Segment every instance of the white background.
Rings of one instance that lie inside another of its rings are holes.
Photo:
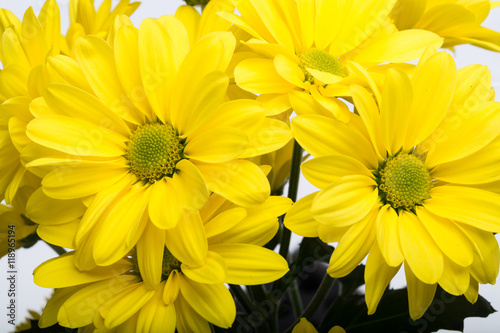
[[[28,314],[28,308],[39,312],[46,302],[46,298],[51,296],[51,290],[38,287],[33,283],[32,276],[33,269],[44,261],[56,255],[44,242],[40,242],[29,250],[23,249],[16,251],[18,268],[17,281],[17,323],[23,321]],[[469,46],[458,46],[454,55],[458,68],[477,63],[487,65],[492,73],[493,85],[500,92],[500,54]],[[176,8],[185,3],[180,0],[143,0],[141,6],[131,18],[137,27],[143,18],[150,17],[156,18],[162,15],[175,13]],[[465,321],[465,333],[471,333],[475,332],[490,333],[499,332],[498,323],[500,323],[500,313],[495,313],[486,318],[470,318]],[[12,0],[6,1],[0,1],[0,7],[9,9],[21,19],[25,10],[31,5],[37,14],[45,1],[41,0]],[[8,303],[6,275],[0,274],[0,332],[12,331],[12,327],[6,323],[8,319],[5,315]],[[500,285],[480,285],[480,294],[491,302],[494,309],[500,309]],[[62,29],[64,33],[69,25],[68,4],[70,0],[58,0],[62,16]],[[489,19],[483,25],[500,32],[500,8],[492,12]],[[299,198],[317,190],[302,177]],[[390,285],[394,287],[401,287],[405,285],[404,275],[401,271]],[[0,259],[0,272],[8,271],[6,257]],[[114,5],[120,1],[113,0]],[[100,4],[103,0],[95,2]],[[299,238],[293,238],[298,242]],[[500,101],[498,95],[496,100]],[[496,238],[500,240],[499,234]],[[439,332],[448,332],[443,330]]]

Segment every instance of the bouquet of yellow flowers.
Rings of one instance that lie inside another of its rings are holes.
[[[500,253],[495,233],[500,232],[500,103],[496,101],[489,69],[476,63],[458,69],[450,52],[462,43],[500,53],[500,33],[482,25],[499,2],[484,0],[189,0],[172,14],[159,13],[157,18],[144,18],[137,26],[129,17],[140,7],[140,2],[69,0],[69,29],[64,26],[58,0],[46,0],[37,14],[30,6],[21,19],[6,9],[0,9],[0,194],[0,252],[5,258],[10,289],[17,284],[16,251],[43,240],[59,255],[39,265],[33,272],[35,285],[55,289],[40,315],[16,330],[20,332],[294,332],[429,332],[444,328],[462,330],[465,317],[486,316],[495,311],[479,293],[479,284],[494,284],[499,273]],[[15,294],[8,293],[6,331],[16,331]],[[316,188],[312,193],[297,198],[301,174]],[[389,290],[389,284],[402,267],[407,287]],[[443,306],[438,315],[427,315],[434,306]]]

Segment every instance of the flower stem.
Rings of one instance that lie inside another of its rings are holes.
[[[229,284],[230,289],[231,291],[244,309],[248,314],[252,313],[253,311],[257,311],[256,307],[252,301],[242,288],[238,285]]]
[[[286,331],[290,333],[294,326],[299,322],[300,318],[305,318],[309,320],[312,318],[329,293],[330,289],[334,285],[335,279],[331,277],[326,273],[325,276],[317,290],[313,298],[305,310],[301,315],[301,316],[297,318],[295,323]]]
[[[288,196],[294,203],[297,199],[297,197],[300,175],[300,165],[302,161],[302,149],[300,145],[295,141],[294,143],[290,176],[289,186],[288,191]],[[291,231],[283,226],[282,227],[282,233],[280,243],[280,247],[279,254],[287,260],[289,248],[291,235]]]

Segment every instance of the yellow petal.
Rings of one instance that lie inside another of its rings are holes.
[[[182,191],[185,189],[178,189],[173,185],[174,181],[162,179],[162,180],[157,181],[152,185],[151,196],[148,206],[148,212],[152,222],[157,227],[161,229],[168,229],[175,226],[180,218],[184,207],[183,196],[177,193],[177,189]],[[166,203],[166,198],[168,198]]]
[[[227,274],[225,282],[230,284],[253,285],[268,283],[276,280],[282,277],[289,270],[288,265],[285,259],[275,252],[256,245],[246,244],[218,244],[210,246],[210,250],[220,255],[223,259],[227,268]]]
[[[149,219],[145,213],[150,193],[147,188],[140,186],[131,189],[128,193],[126,193],[114,203],[110,211],[99,220],[100,228],[95,241],[93,254],[96,264],[104,266],[112,263],[127,255],[136,243],[141,235]]]
[[[58,55],[53,57],[49,57],[47,60],[47,70],[52,83],[62,83],[70,85],[83,90],[89,93],[93,93],[92,87],[90,86],[79,65],[77,61],[67,56],[62,55]]]
[[[197,33],[199,31],[199,27],[201,15],[193,6],[183,5],[178,7],[175,13],[175,17],[180,20],[183,24],[185,28],[189,38],[189,44],[194,45],[198,38]],[[226,31],[228,29],[221,29],[222,31]],[[205,34],[200,35],[204,36]]]
[[[370,169],[375,169],[378,165],[378,159],[370,142],[357,131],[345,124],[337,120],[317,115],[302,115],[293,118],[291,124],[293,134],[300,145],[314,156],[337,155],[346,155],[358,160]]]
[[[177,171],[174,175],[172,181],[173,188],[178,196],[179,202],[186,208],[195,210],[201,208],[208,201],[209,193],[206,181],[203,176],[201,170],[189,160],[183,159],[176,164]]]
[[[500,232],[500,222],[498,219],[498,213],[500,210],[500,195],[487,191],[475,188],[447,185],[431,188],[431,198],[424,201],[424,207],[433,213],[439,216],[470,225],[483,230],[495,232]]]
[[[46,328],[54,325],[58,323],[57,316],[60,308],[65,301],[73,294],[81,288],[80,286],[75,286],[77,287],[62,288],[55,290],[51,298],[47,302],[45,306],[42,314],[39,321],[39,328]]]
[[[469,287],[465,293],[464,294],[464,295],[469,302],[473,304],[477,301],[478,297],[479,285],[477,281],[471,275],[470,279],[470,283]]]
[[[118,115],[124,119],[134,122],[134,120],[140,120],[142,116],[125,94],[120,81],[117,71],[113,51],[110,45],[100,38],[96,36],[86,36],[78,40],[75,47],[75,55],[87,79],[98,97]]]
[[[463,267],[469,266],[473,261],[473,248],[470,242],[464,234],[452,221],[441,218],[429,212],[429,211],[422,207],[416,206],[416,212],[418,217],[438,246],[442,250],[445,255],[455,263]]]
[[[454,263],[450,260],[445,257],[444,260],[444,267],[443,274],[438,282],[441,287],[447,292],[453,295],[459,296],[465,293],[469,287],[470,281],[470,276],[469,269],[460,266]]]
[[[191,332],[210,333],[211,329],[208,321],[200,315],[197,311],[193,309],[183,296],[180,294],[175,304],[177,317],[176,329],[181,332]]]
[[[30,139],[42,145],[73,155],[113,157],[123,155],[126,149],[125,143],[126,138],[116,133],[111,132],[106,128],[97,126],[89,122],[59,115],[40,117],[32,120],[27,127],[27,134]]]
[[[129,275],[122,275],[111,279],[90,284],[81,289],[68,298],[61,307],[57,315],[57,319],[60,325],[64,325],[65,327],[76,328],[92,324],[96,313],[100,306],[117,294],[130,284],[136,282],[137,278]]]
[[[38,266],[34,271],[34,282],[38,285],[47,288],[61,288],[99,281],[114,277],[132,269],[131,261],[123,259],[107,267],[97,267],[88,271],[79,271],[74,265],[74,251],[66,255],[51,259]]]
[[[292,333],[318,333],[318,332],[314,326],[314,325],[309,322],[306,318],[302,317],[297,325],[295,325],[292,331]]]
[[[354,59],[355,62],[361,63],[368,67],[372,65],[383,63],[402,63],[417,59],[422,55],[426,48],[431,46],[437,48],[441,47],[443,40],[440,36],[429,31],[421,30],[406,30],[401,31],[381,37],[374,38],[373,42],[367,44],[363,49]]]
[[[379,110],[378,107],[370,93],[362,87],[357,85],[351,85],[350,89],[354,103],[362,121],[367,130],[372,144],[378,155],[379,159],[384,159],[386,154],[384,144],[381,127]]]
[[[37,223],[49,225],[60,224],[69,222],[81,217],[86,209],[80,199],[68,200],[59,200],[48,197],[42,190],[42,188],[40,188],[34,192],[27,202],[26,212],[26,216]],[[46,210],[50,209],[50,213]]]
[[[226,276],[227,272],[226,263],[223,257],[217,253],[213,251],[208,251],[205,263],[203,265],[194,267],[187,265],[183,263],[181,266],[182,273],[188,278],[194,281],[201,283],[212,284],[228,282]]]
[[[399,232],[402,251],[406,261],[417,278],[424,283],[431,284],[436,284],[442,275],[443,269],[443,254],[422,224],[418,217],[414,214],[406,211],[401,211],[399,217]],[[409,314],[413,316],[411,310]]]
[[[373,211],[362,220],[351,227],[342,238],[331,257],[327,271],[328,274],[333,277],[344,277],[353,271],[356,267],[365,257],[368,253],[376,237],[374,230],[377,216],[376,211]]]
[[[176,92],[182,95],[182,100],[179,96],[173,97],[171,108],[171,118],[172,122],[182,136],[190,137],[195,130],[200,129],[205,129],[210,128],[204,124],[216,112],[217,108],[224,100],[229,82],[227,75],[222,72],[216,71],[208,74],[201,79],[199,83],[182,92]]]
[[[292,204],[290,198],[270,196],[263,204],[250,208],[246,208],[247,216],[242,220],[228,230],[210,238],[208,244],[227,243],[233,243],[252,244],[262,246],[272,239],[278,230],[279,226],[278,220],[278,216],[285,214]]]
[[[24,69],[30,69],[31,65],[21,43],[17,33],[11,27],[7,27],[4,32],[2,36],[2,49],[5,62],[6,65],[14,64]],[[33,12],[32,8],[30,12]]]
[[[6,96],[6,98],[10,98],[20,96],[30,96],[27,88],[28,72],[22,67],[16,64],[11,64],[4,67],[4,69],[0,73],[0,88],[2,92],[2,95]]]
[[[291,84],[298,87],[305,88],[305,82],[304,84],[305,77],[304,72],[300,67],[299,69],[298,63],[291,60],[287,57],[283,55],[279,54],[274,59],[274,65],[277,73],[281,76]]]
[[[373,179],[362,175],[354,175],[352,176],[345,176],[339,179],[318,193],[312,205],[312,214],[315,219],[324,224],[338,227],[350,225],[359,221],[366,217],[378,201],[378,192],[376,183]]]
[[[96,193],[112,185],[124,177],[127,171],[126,166],[122,164],[109,163],[103,164],[88,162],[82,162],[78,167],[63,167],[55,169],[45,176],[42,182],[44,192],[49,196],[56,199],[73,199],[85,197]]]
[[[153,296],[156,291],[148,289],[146,285],[142,283],[138,283],[128,287],[115,296],[102,307],[99,310],[100,315],[104,318],[105,327],[114,327],[123,323],[143,307]]]
[[[379,245],[375,242],[370,251],[366,264],[364,276],[366,286],[365,289],[365,298],[368,309],[368,315],[375,313],[381,298],[386,290],[389,283],[399,270],[401,265],[394,267],[387,265],[386,261],[379,249]]]
[[[293,232],[301,236],[306,237],[318,237],[318,230],[319,222],[314,219],[311,212],[311,207],[316,196],[318,192],[315,192],[304,197],[295,203],[286,215],[284,221],[284,225]]]
[[[174,257],[175,257],[185,265],[196,267],[202,266],[205,262],[208,251],[208,245],[202,221],[198,212],[196,211],[184,211],[183,215],[175,227],[165,231],[165,244]]]
[[[61,30],[60,13],[58,5],[55,0],[51,0],[45,2],[40,11],[39,18],[38,18],[43,29],[46,43],[50,50],[49,51],[51,56],[59,55],[60,50],[61,34]]]
[[[259,167],[252,163],[246,160],[235,160],[225,163],[209,164],[198,162],[196,164],[207,184],[210,190],[243,207],[247,207],[256,205],[265,201],[270,193],[270,185],[265,175]]]
[[[399,69],[390,69],[386,75],[382,92],[382,102],[380,108],[380,119],[383,138],[388,153],[392,155],[399,151],[404,145],[407,128],[412,125],[409,122],[409,114],[413,101],[413,89],[408,75]]]
[[[62,247],[66,248],[75,249],[76,247],[74,241],[75,236],[78,230],[80,224],[80,220],[74,220],[72,221],[58,225],[39,225],[36,231],[39,237],[51,244]]]
[[[157,332],[174,333],[176,325],[176,310],[174,304],[165,304],[161,297],[161,293],[157,292],[142,308],[139,313],[139,316],[137,322],[137,326],[133,328],[138,332]]]
[[[240,158],[245,158],[252,157],[274,152],[286,145],[292,139],[290,128],[283,121],[276,119],[265,118],[261,126],[251,133],[249,137],[250,141],[247,150],[240,155]]]
[[[426,284],[420,281],[415,275],[412,271],[409,265],[405,264],[405,272],[407,284],[408,294],[409,310],[411,318],[414,320],[421,318],[431,303],[434,298],[435,293],[437,284]]]
[[[169,275],[164,288],[162,298],[165,304],[170,304],[174,302],[179,294],[180,288],[180,276],[178,271],[174,270]]]
[[[236,309],[234,301],[230,293],[223,283],[210,285],[198,283],[186,278],[181,278],[180,281],[181,292],[183,296],[192,308],[204,318],[208,321],[222,328],[227,328],[231,326],[235,318],[236,313]]]
[[[205,222],[205,229],[206,237],[209,238],[232,229],[235,225],[242,221],[247,215],[247,211],[240,207],[236,207],[224,211],[209,220],[210,221]]]
[[[411,148],[425,139],[434,131],[445,116],[452,101],[456,84],[457,78],[456,66],[451,56],[445,52],[440,52],[419,63],[412,78],[413,92],[413,107],[409,110],[403,110],[409,113],[408,119],[409,125],[406,135],[405,148]]]
[[[476,245],[476,250],[474,254],[474,262],[470,267],[470,271],[475,280],[480,283],[484,284],[489,283],[494,285],[499,272],[500,260],[500,252],[498,242],[495,237],[491,232],[487,232],[465,225],[459,225],[470,239]]]
[[[479,184],[497,181],[500,180],[500,154],[497,153],[500,151],[500,137],[497,137],[496,139],[478,151],[461,159],[437,165],[433,170],[432,173],[435,178],[448,182],[463,184]]]
[[[283,78],[276,70],[273,60],[269,59],[259,59],[255,58],[241,61],[235,68],[234,73],[236,84],[245,90],[249,91],[256,94],[285,94],[295,89],[296,86]]]
[[[363,175],[369,177],[373,177],[373,174],[359,161],[351,157],[344,155],[333,155],[329,156],[320,156],[307,161],[301,164],[301,169],[307,180],[317,187],[321,189],[325,188],[340,178],[353,175]]]
[[[399,230],[399,222],[397,213],[390,205],[386,205],[381,207],[377,217],[377,241],[379,245],[379,248],[387,264],[392,267],[398,267],[403,263],[404,258],[400,243]]]
[[[136,246],[137,262],[141,273],[141,277],[146,285],[151,289],[156,289],[159,284],[160,284],[162,276],[163,260],[163,253],[165,245],[165,233],[149,222],[144,230],[144,231]]]
[[[499,133],[500,125],[500,104],[496,102],[485,102],[467,110],[466,117],[459,117],[452,130],[446,132],[447,135],[442,137],[438,143],[432,144],[426,158],[426,166],[431,167],[435,165],[460,159],[473,153],[481,149],[495,139]]]
[[[29,7],[25,13],[23,19],[21,37],[20,41],[32,67],[36,66],[43,63],[48,52],[49,48],[46,42],[43,29],[39,21],[35,15],[32,7]]]
[[[241,130],[227,127],[210,129],[193,137],[191,136],[187,142],[184,151],[185,155],[189,158],[204,162],[213,163],[226,162],[237,158],[247,148],[249,141],[248,135]]]

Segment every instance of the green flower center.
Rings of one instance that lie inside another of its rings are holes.
[[[310,77],[305,68],[309,68],[342,77],[346,77],[348,73],[344,66],[340,62],[339,60],[327,52],[323,50],[317,49],[311,49],[300,54],[299,58],[300,62],[299,66],[306,72],[306,81]]]
[[[128,149],[126,155],[132,173],[142,180],[146,180],[152,183],[165,177],[171,177],[174,173],[177,162],[181,160],[184,146],[172,126],[156,122],[146,124],[139,127],[132,135],[128,144]]]
[[[162,280],[167,280],[170,274],[176,269],[179,273],[181,270],[181,262],[169,251],[167,247],[164,247],[163,261],[162,276]]]
[[[395,209],[402,208],[409,211],[413,209],[416,205],[422,204],[425,199],[429,198],[432,185],[432,179],[422,160],[415,155],[407,154],[400,154],[390,158],[379,172],[380,176],[379,183],[379,187],[383,201],[390,204]]]

